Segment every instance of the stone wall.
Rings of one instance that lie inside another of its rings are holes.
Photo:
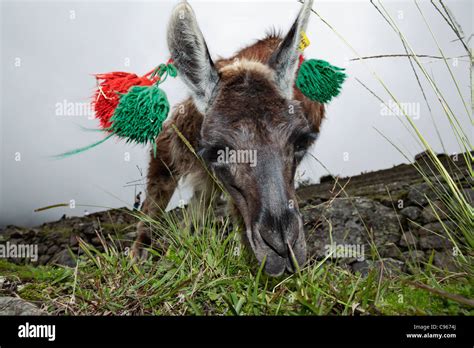
[[[447,189],[440,184],[433,187],[426,183],[413,165],[402,164],[392,168],[359,175],[349,178],[333,178],[326,176],[322,183],[305,187],[299,190],[299,194],[307,232],[309,254],[321,258],[328,255],[328,245],[334,244],[342,246],[364,246],[365,256],[364,260],[348,257],[339,257],[339,262],[347,263],[353,270],[363,270],[373,265],[372,259],[386,259],[390,265],[407,270],[410,264],[426,262],[431,259],[434,265],[441,268],[455,269],[456,250],[447,235],[445,228],[452,233],[457,233],[455,224],[449,220],[446,214],[447,209],[434,191]],[[463,159],[459,156],[458,161],[441,154],[440,160],[461,185],[467,198],[472,206],[474,199],[473,183]],[[426,173],[431,171],[424,155],[417,155],[417,163]],[[441,217],[444,224],[440,223],[434,211]],[[432,202],[434,209],[430,206],[428,199]],[[437,179],[434,174],[431,179]],[[432,168],[431,173],[437,172]],[[377,251],[372,248],[375,244]]]
[[[423,262],[431,258],[436,267],[454,269],[453,247],[444,229],[429,205],[427,197],[435,203],[437,213],[443,217],[445,226],[455,232],[455,225],[448,220],[445,214],[446,208],[433,191],[423,180],[412,165],[400,165],[392,168],[345,178],[325,177],[320,184],[303,187],[298,190],[300,209],[304,217],[308,246],[308,252],[311,257],[323,259],[333,250],[333,259],[348,265],[351,269],[363,272],[382,259],[386,265],[407,269],[409,264]],[[38,246],[38,259],[35,264],[55,263],[70,266],[75,266],[73,255],[78,253],[78,237],[102,250],[101,234],[108,241],[112,240],[121,248],[129,246],[135,235],[136,220],[126,207],[92,214],[82,217],[64,217],[58,221],[44,224],[35,228],[25,228],[10,226],[0,231],[0,244],[34,244]],[[468,179],[467,170],[463,160],[453,161],[448,156],[440,156],[441,160],[462,185],[466,195],[472,204],[474,198],[472,178]],[[426,171],[429,167],[424,160],[424,156],[418,156],[418,162]],[[20,263],[25,259],[9,258],[11,262]],[[344,251],[358,251],[351,254]]]
[[[131,215],[131,211],[126,208],[120,208],[96,213],[81,217],[63,217],[60,221],[45,223],[40,226],[33,228],[24,228],[16,226],[8,226],[3,230],[0,231],[0,243],[34,245],[38,245],[38,260],[32,264],[43,265],[49,263],[55,263],[63,265],[72,266],[76,265],[73,256],[79,249],[79,238],[101,250],[103,249],[103,243],[100,238],[102,235],[104,240],[116,242],[120,247],[129,246],[135,235],[135,229],[136,219]],[[10,262],[19,263],[30,262],[32,261],[19,258],[7,258]]]

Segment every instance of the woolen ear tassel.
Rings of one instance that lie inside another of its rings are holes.
[[[301,63],[296,80],[296,85],[301,92],[310,99],[322,103],[327,103],[339,94],[343,83],[347,76],[344,72],[345,69],[334,66],[323,60],[312,59],[308,60],[305,60]]]
[[[93,144],[57,155],[56,158],[63,158],[84,152],[104,142],[114,135],[126,140],[127,143],[146,144],[150,143],[155,144],[154,153],[156,157],[156,147],[155,140],[162,128],[162,124],[167,118],[170,107],[166,94],[158,85],[165,81],[168,76],[177,77],[177,71],[171,60],[166,64],[162,64],[157,68],[142,77],[130,73],[118,72],[96,75],[98,79],[102,79],[95,94],[94,110],[103,131],[110,133],[107,137]]]

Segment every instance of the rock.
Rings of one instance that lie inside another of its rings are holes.
[[[56,242],[55,243],[59,240],[65,239],[64,238],[64,232],[59,231],[55,231],[50,233],[49,239],[50,239]]]
[[[306,206],[300,209],[300,213],[302,214],[303,220],[305,224],[311,224],[318,220],[319,218],[320,217],[315,214],[315,209],[314,207]]]
[[[79,242],[78,241],[78,236],[76,235],[71,235],[69,240],[69,244],[71,247],[75,247],[78,246]]]
[[[2,233],[6,238],[6,240],[10,240],[14,238],[22,238],[23,232],[23,231],[20,227],[14,226],[7,226],[7,227]]]
[[[377,202],[367,198],[356,197],[351,199],[336,198],[331,202],[309,209],[307,213],[314,217],[318,217],[318,221],[305,223],[307,238],[308,255],[320,258],[325,257],[326,253],[331,245],[331,242],[337,246],[341,245],[347,248],[353,248],[365,253],[369,251],[369,245],[368,241],[373,239],[377,246],[384,246],[393,243],[398,242],[400,238],[400,233],[397,215],[393,209],[388,208]],[[346,262],[354,261],[354,257],[350,260],[343,260]],[[329,235],[331,230],[332,237]]]
[[[58,246],[53,244],[52,246],[48,248],[47,252],[48,253],[46,254],[53,255],[57,252],[59,248]]]
[[[434,201],[437,197],[435,192],[433,191],[428,183],[423,182],[418,184],[412,185],[408,192],[407,199],[407,205],[416,204],[414,205],[424,206],[428,204],[427,198]]]
[[[27,315],[44,315],[46,314],[37,307],[33,304],[26,301],[20,298],[10,297],[0,297],[0,316],[4,316]]]
[[[452,247],[452,244],[450,240],[446,238],[433,234],[429,234],[431,235],[424,235],[420,237],[419,241],[419,245],[421,249],[447,249]]]
[[[2,289],[6,281],[6,277],[2,276],[0,276],[0,289]]]
[[[457,267],[452,252],[445,251],[443,252],[435,251],[434,254],[433,260],[433,264],[437,267],[453,272],[457,271]]]
[[[15,245],[20,244],[22,243],[22,239],[20,238],[13,238],[9,240],[9,244],[13,244]]]
[[[417,236],[418,230],[418,228],[419,230],[421,226],[422,228],[422,223],[420,222],[409,220],[408,219],[407,228],[411,231],[413,231]]]
[[[378,264],[378,268],[381,270],[383,269],[386,274],[391,275],[395,274],[401,271],[404,266],[404,264],[402,261],[393,259],[392,258],[389,258],[385,259],[377,260],[376,263]]]
[[[409,219],[414,221],[418,219],[420,217],[421,213],[421,209],[415,206],[408,206],[399,211],[401,214]]]
[[[101,239],[100,238],[96,236],[97,237],[92,238],[91,240],[91,244],[95,245],[93,246],[98,246],[102,245]]]
[[[302,201],[300,204],[300,208],[302,208],[306,206],[313,206],[318,205],[324,202],[324,200],[320,198],[316,197],[314,198],[310,198],[305,201]]]
[[[75,228],[76,230],[75,232],[79,235],[88,235],[93,236],[91,235],[96,235],[96,232],[99,228],[98,224],[95,222],[89,222],[87,223],[79,223],[77,227]]]
[[[406,260],[408,262],[421,262],[425,261],[425,253],[421,250],[409,250],[402,253],[404,260]]]
[[[446,235],[445,227],[444,229],[443,225],[439,222],[433,222],[417,228],[415,233],[420,237],[428,235],[436,234],[444,236]],[[445,221],[447,222],[443,222],[443,223],[447,230],[451,233],[455,232],[455,225],[454,223],[450,221]]]
[[[25,239],[31,239],[35,237],[37,233],[37,230],[33,229],[29,229],[29,230],[24,232],[22,237]]]
[[[351,268],[354,273],[360,273],[363,277],[367,276],[370,270],[372,265],[370,265],[368,260],[364,260],[360,262],[355,262],[351,264]]]
[[[64,249],[57,254],[51,259],[50,263],[53,263],[61,265],[70,267],[74,267],[76,266],[76,262],[68,249]]]
[[[38,247],[38,253],[39,255],[43,255],[47,253],[48,247],[44,244],[39,244]]]
[[[431,205],[428,205],[423,208],[421,215],[422,215],[422,219],[421,217],[422,222],[426,224],[427,223],[436,222],[439,220],[432,208]],[[445,219],[446,217],[446,213],[447,209],[443,202],[439,200],[435,200],[437,201],[432,202],[434,208],[436,212],[440,217],[441,219]]]
[[[399,273],[402,269],[405,264],[401,261],[390,258],[386,258],[378,260],[375,261],[365,260],[361,262],[356,262],[351,265],[352,271],[355,273],[359,272],[363,277],[367,276],[371,269],[376,269],[378,273],[383,272],[384,275],[390,276]]]
[[[417,239],[415,235],[411,232],[410,231],[402,233],[402,236],[399,242],[399,245],[405,247],[412,247],[417,245]]]
[[[380,255],[384,258],[392,258],[397,259],[401,258],[402,254],[402,252],[398,246],[394,243],[390,243],[384,246],[378,247],[378,251]]]
[[[45,254],[44,254],[40,256],[37,262],[40,265],[46,265],[51,258],[51,255]]]

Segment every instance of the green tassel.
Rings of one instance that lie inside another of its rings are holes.
[[[119,103],[111,119],[112,126],[109,129],[116,135],[126,139],[127,143],[132,142],[143,144],[154,142],[162,128],[162,124],[166,120],[170,107],[165,93],[156,86],[132,86],[126,94],[121,95]]]
[[[303,62],[300,67],[296,81],[296,86],[300,89],[302,93],[310,99],[322,103],[326,103],[336,96],[340,93],[341,87],[347,76],[344,72],[345,69],[334,66],[323,60],[310,59]]]
[[[111,137],[115,135],[126,139],[127,143],[134,142],[140,144],[146,144],[150,142],[154,144],[154,155],[156,158],[156,144],[155,140],[162,128],[162,124],[166,120],[170,107],[165,92],[160,89],[156,86],[132,86],[126,94],[122,94],[118,105],[111,119],[112,125],[106,130],[111,132],[107,137],[90,145],[54,156],[56,158],[63,158],[84,152],[104,142]],[[96,129],[83,128],[83,130],[92,131],[96,131]]]
[[[62,158],[74,155],[88,150],[104,142],[111,137],[115,135],[122,138],[125,138],[127,143],[133,142],[141,144],[153,143],[154,156],[157,156],[156,138],[162,129],[163,122],[166,120],[170,107],[165,92],[158,88],[158,85],[164,82],[168,76],[177,77],[177,69],[170,61],[166,64],[162,64],[153,71],[150,78],[159,77],[158,81],[153,86],[132,86],[127,93],[120,95],[120,99],[112,117],[110,118],[111,124],[110,128],[102,129],[111,133],[106,138],[85,147],[66,152],[55,156],[57,158]],[[87,131],[96,131],[96,129],[82,128]]]
[[[64,153],[53,156],[55,158],[60,159],[64,158],[81,153],[90,149],[96,146],[101,144],[113,136],[113,134],[109,134],[107,137],[101,140],[87,146],[69,151]]]

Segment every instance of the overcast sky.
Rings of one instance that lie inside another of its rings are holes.
[[[99,124],[83,106],[90,101],[95,85],[94,72],[127,71],[143,74],[168,58],[165,29],[175,1],[1,1],[1,100],[0,133],[1,138],[0,227],[9,224],[30,226],[60,218],[63,214],[74,215],[133,204],[135,188],[125,184],[141,178],[140,168],[145,176],[148,160],[148,150],[141,146],[132,146],[112,139],[86,153],[61,160],[53,160],[50,156],[103,139],[102,133],[83,131],[80,126],[95,128]],[[380,131],[403,149],[414,154],[420,151],[410,133],[404,128],[399,116],[387,114],[380,102],[355,80],[360,80],[388,103],[391,99],[370,71],[375,71],[400,101],[406,104],[415,123],[437,151],[442,151],[433,123],[432,116],[438,126],[446,149],[451,153],[460,150],[437,101],[425,78],[420,77],[432,107],[431,116],[406,58],[388,58],[367,60],[366,64],[348,60],[357,56],[316,15],[312,15],[307,32],[311,45],[304,51],[307,57],[324,59],[346,68],[349,77],[340,96],[329,104],[320,137],[312,152],[333,174],[348,175],[390,167],[406,161],[393,146],[376,131]],[[271,27],[288,30],[300,7],[298,1],[190,1],[213,57],[232,55],[235,51],[261,37]],[[314,7],[361,56],[405,53],[398,38],[368,1],[332,1],[315,1]],[[405,34],[410,44],[418,54],[439,55],[438,48],[413,1],[384,1],[384,5]],[[443,61],[425,58],[427,70],[436,81],[468,133],[472,136],[472,129],[462,102]],[[465,54],[460,44],[429,1],[420,1],[420,6],[446,56],[455,57]],[[472,32],[473,9],[471,0],[445,1],[468,37]],[[468,59],[450,60],[450,65],[466,103],[470,102]],[[300,169],[303,177],[316,181],[328,172],[309,156]],[[171,104],[179,103],[187,94],[182,81],[168,80],[164,86]],[[60,208],[34,213],[33,209],[75,200],[76,208]],[[73,106],[72,112],[63,106]]]

